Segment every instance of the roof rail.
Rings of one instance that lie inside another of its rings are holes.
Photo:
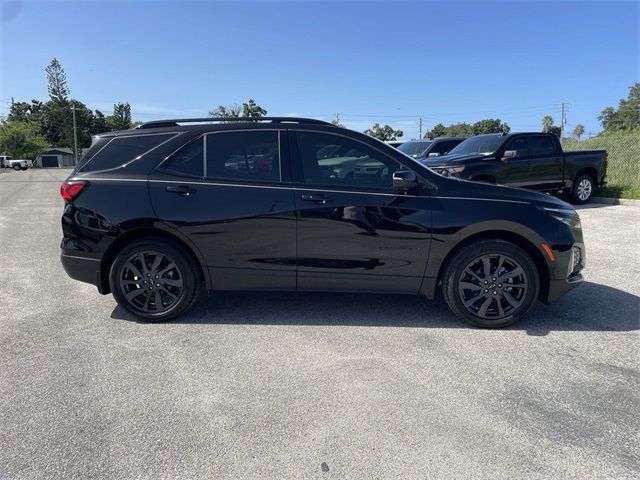
[[[221,122],[225,123],[238,122],[260,122],[267,121],[273,123],[295,123],[304,124],[333,125],[329,122],[320,120],[295,117],[205,117],[201,118],[194,118],[176,119],[158,120],[146,122],[135,128],[139,129],[169,127],[175,127],[182,123],[206,123]]]

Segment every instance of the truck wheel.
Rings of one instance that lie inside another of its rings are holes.
[[[572,188],[570,197],[571,203],[579,205],[586,204],[591,198],[593,194],[594,185],[593,184],[593,179],[590,175],[586,174],[582,174],[577,176],[575,180]]]
[[[20,171],[21,168],[20,165],[17,164],[13,166],[13,169],[16,171]]]
[[[499,328],[508,326],[520,320],[533,306],[538,296],[540,282],[538,271],[534,262],[528,254],[512,243],[497,239],[488,239],[474,242],[464,247],[449,260],[442,275],[442,286],[445,300],[455,315],[460,319],[472,325],[485,328]]]
[[[199,292],[199,275],[194,261],[171,242],[164,239],[151,237],[135,241],[120,251],[111,266],[109,278],[111,291],[119,305],[131,313],[147,321],[158,322],[170,319],[189,309],[195,301]]]

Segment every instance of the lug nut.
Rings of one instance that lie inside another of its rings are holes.
[[[497,291],[493,291],[493,295],[497,295]]]

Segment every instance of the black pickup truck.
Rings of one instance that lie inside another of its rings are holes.
[[[515,133],[513,134],[492,134],[480,135],[468,138],[453,149],[445,156],[420,160],[423,164],[443,175],[470,180],[487,182],[551,192],[562,191],[567,192],[572,203],[583,204],[589,201],[596,186],[604,185],[607,165],[607,152],[603,150],[590,150],[563,152],[559,141],[556,135],[543,133]]]

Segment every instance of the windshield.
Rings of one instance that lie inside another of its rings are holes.
[[[432,142],[426,141],[414,141],[405,143],[404,143],[398,147],[398,150],[406,154],[407,155],[415,158],[421,156],[426,150]]]
[[[481,135],[479,136],[471,137],[463,141],[449,152],[448,155],[469,154],[482,154],[484,155],[494,153],[502,143],[505,137],[501,135]]]

